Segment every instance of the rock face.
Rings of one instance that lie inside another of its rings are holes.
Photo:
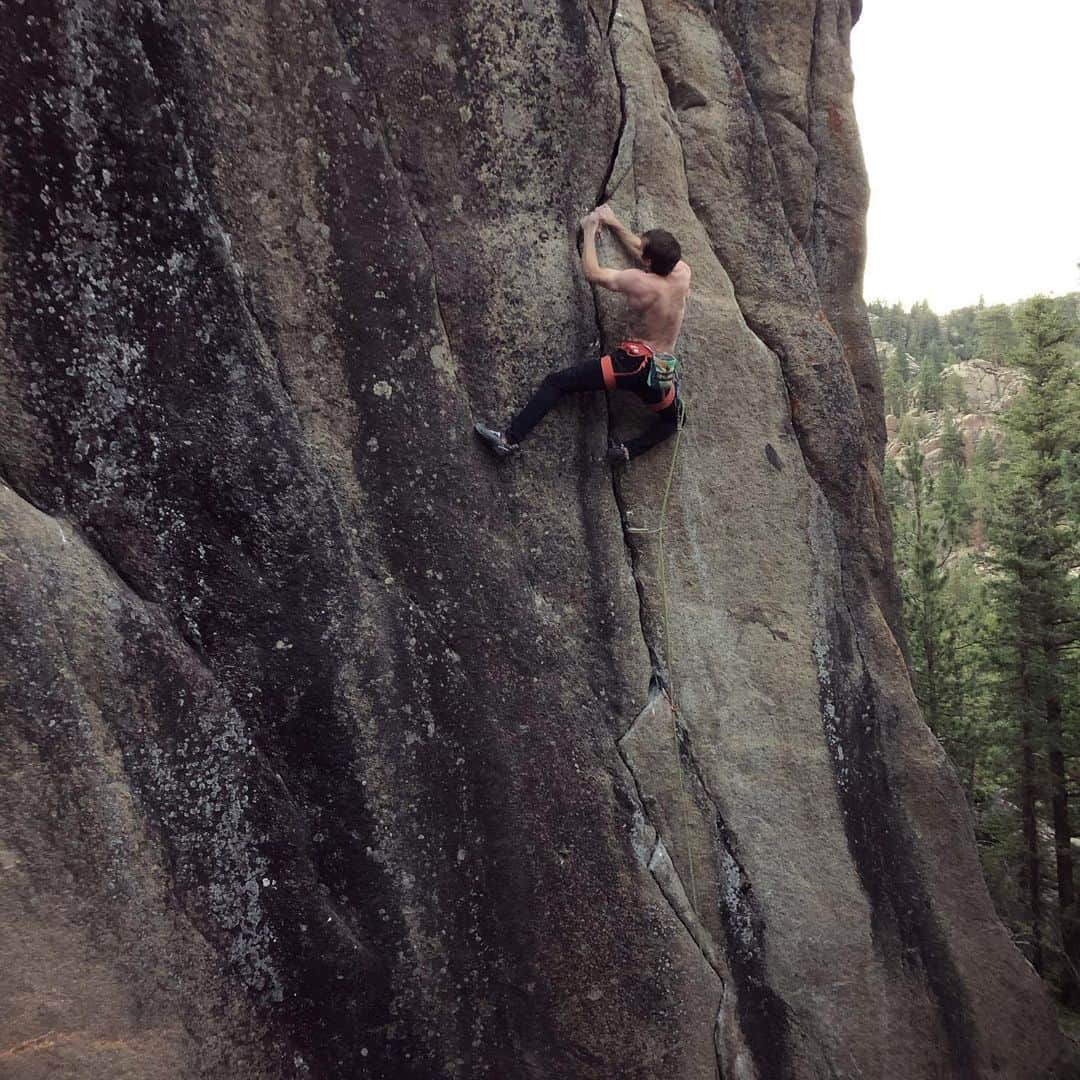
[[[963,388],[970,410],[974,414],[999,413],[1006,408],[1023,387],[1023,375],[1015,369],[989,361],[976,358],[950,365],[946,373],[958,381]]]
[[[0,1060],[11,1077],[735,1078],[1052,1076],[1061,1050],[1049,1002],[991,912],[959,786],[915,707],[897,634],[896,588],[879,476],[885,437],[872,340],[860,296],[866,186],[850,95],[850,1],[504,0],[459,3],[44,0],[0,7],[3,68],[0,423],[3,698],[0,819]],[[471,421],[517,407],[540,376],[620,339],[618,306],[591,295],[576,266],[575,220],[604,197],[636,229],[663,225],[679,236],[696,278],[682,345],[690,420],[681,437],[614,478],[600,460],[608,431],[642,422],[624,403],[582,399],[550,417],[520,458],[497,465],[472,442]]]

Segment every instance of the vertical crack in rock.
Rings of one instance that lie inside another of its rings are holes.
[[[653,821],[639,777],[621,743],[642,716],[652,708],[670,684],[667,671],[648,625],[645,587],[638,565],[639,553],[631,538],[627,508],[616,473],[612,470],[612,494],[617,510],[629,567],[638,597],[639,623],[643,640],[650,659],[649,697],[644,707],[615,742],[615,748],[634,785],[640,813],[655,839],[651,853],[642,853],[642,860],[660,891],[706,963],[720,980],[720,995],[713,1039],[718,1076],[726,1076],[720,1032],[726,1012],[725,1004],[732,982],[706,929],[699,919],[676,867],[670,857],[658,823]],[[619,0],[613,0],[608,28],[609,50],[613,72],[619,88],[620,120],[606,173],[599,189],[598,202],[610,200],[633,167],[632,153],[633,129],[628,113],[626,86],[619,66],[614,32]],[[594,308],[599,340],[603,341],[603,316],[597,296],[593,289]],[[608,442],[614,437],[614,423],[610,395],[606,395],[607,405]]]
[[[725,989],[716,1021],[717,1068],[722,1076],[734,1074],[721,1046],[720,1032],[735,1010],[742,1044],[748,1049],[761,1076],[780,1077],[791,1075],[796,1057],[812,1060],[819,1075],[838,1075],[821,1038],[808,1031],[788,1003],[768,985],[765,958],[765,930],[748,872],[736,853],[738,848],[691,745],[689,731],[674,717],[681,787],[680,795],[693,799],[695,814],[711,820],[714,853],[717,860],[717,881],[708,885],[710,898],[718,902],[728,968],[686,897],[686,891],[656,821],[646,815],[658,838],[649,869],[707,960],[722,977]],[[652,666],[650,701],[619,740],[619,753],[632,776],[643,808],[649,805],[625,744],[636,726],[657,703],[670,680],[661,644],[647,614],[648,594],[639,560],[644,556],[636,540],[618,478],[613,476],[613,492],[639,600],[639,623]],[[612,61],[620,85],[623,121],[602,192],[609,193],[617,187],[633,160],[618,173],[628,131],[634,130],[616,47],[612,41]],[[659,68],[674,110],[677,72]],[[691,183],[682,132],[672,128],[680,148],[688,194]],[[777,372],[783,368],[779,358],[743,311],[744,322],[777,360]],[[609,405],[609,436],[612,432],[613,416]],[[597,303],[597,322],[602,323],[601,309]],[[690,210],[698,216],[691,199]]]
[[[643,860],[665,897],[706,961],[726,987],[729,978],[708,931],[701,922],[691,904],[682,878],[670,857],[660,829],[648,809],[650,800],[641,787],[641,780],[622,745],[625,735],[615,740],[616,749],[634,786],[638,811],[652,833],[653,843]],[[662,696],[658,688],[652,684],[646,703],[628,730],[632,730],[639,719],[655,706]]]
[[[615,740],[615,748],[634,786],[639,815],[653,837],[652,850],[640,850],[642,862],[705,962],[720,981],[720,995],[712,1040],[716,1057],[717,1075],[722,1078],[735,1073],[725,1070],[724,1049],[739,1038],[738,1033],[725,1032],[727,1038],[722,1038],[725,1018],[732,1015],[725,1005],[733,984],[708,931],[699,919],[680,876],[668,853],[658,822],[653,821],[639,777],[621,742],[643,715],[655,706],[669,683],[667,673],[648,626],[645,586],[638,568],[638,551],[631,538],[627,509],[617,477],[612,469],[612,494],[617,510],[629,567],[638,597],[639,626],[651,665],[648,700],[639,714]],[[619,125],[606,173],[599,189],[598,202],[603,202],[612,197],[632,168],[633,125],[628,115],[626,87],[619,67],[614,32],[619,0],[612,0],[608,31],[609,50],[613,72],[618,85],[620,113]],[[597,295],[593,289],[594,310],[599,340],[603,341],[603,318]],[[606,395],[609,443],[614,433],[610,395]]]
[[[814,126],[814,115],[816,108],[816,95],[815,76],[818,60],[820,24],[824,0],[817,0],[814,12],[810,59],[808,64],[806,94],[807,116],[806,140],[817,153],[813,138]],[[820,219],[821,157],[819,153],[814,170],[812,207],[809,234],[804,238],[810,251],[816,247],[814,238]]]
[[[600,20],[593,7],[592,3],[586,2],[585,6],[596,30],[598,37],[602,42],[605,36],[605,32],[600,23]]]
[[[629,567],[638,597],[638,607],[639,623],[643,640],[650,658],[650,684],[665,692],[669,691],[671,683],[664,658],[664,651],[655,640],[656,636],[650,627],[647,613],[648,609],[645,586],[640,570],[639,561],[641,556],[632,538],[627,509],[618,479],[612,469],[612,492],[620,520],[620,524]],[[610,441],[614,433],[613,416],[608,402],[608,436]]]
[[[627,88],[619,65],[615,38],[615,24],[618,14],[618,0],[612,0],[611,12],[607,31],[608,47],[613,72],[619,91],[620,123],[604,179],[600,187],[597,202],[602,203],[613,197],[633,167],[633,151],[634,133],[633,120],[627,106]]]
[[[745,1065],[746,1049],[740,1026],[735,1018],[739,1015],[738,1002],[729,1000],[736,994],[734,980],[714,942],[691,902],[684,883],[670,855],[659,824],[648,809],[651,801],[642,788],[640,778],[622,744],[623,740],[645,716],[663,700],[663,694],[656,682],[652,680],[646,703],[625,734],[615,740],[615,748],[633,785],[636,805],[632,830],[633,847],[678,921],[683,927],[702,958],[719,980],[719,998],[712,1039],[718,1077],[722,1080],[727,1077],[743,1080],[757,1080],[757,1070]]]
[[[672,682],[666,659],[666,643],[658,640],[659,628],[651,625],[646,582],[639,561],[645,556],[634,538],[634,530],[618,476],[612,471],[612,494],[618,511],[630,569],[638,596],[640,629],[651,663],[649,700],[615,745],[632,779],[645,822],[657,837],[646,867],[707,963],[721,980],[722,991],[714,1026],[714,1046],[718,1073],[721,1077],[782,1076],[789,1074],[791,1058],[788,1033],[789,1006],[766,984],[764,961],[764,929],[747,871],[736,855],[734,841],[691,748],[689,733],[672,713],[673,744],[667,750],[678,757],[678,789],[670,793],[676,807],[684,800],[691,800],[695,813],[710,822],[719,881],[704,883],[709,903],[717,901],[726,941],[727,963],[691,902],[685,885],[670,855],[671,846],[648,808],[650,803],[624,742],[655,707],[668,708],[666,693]],[[632,168],[633,121],[615,41],[611,40],[612,63],[620,89],[621,123],[600,197],[611,197]],[[594,292],[597,325],[602,337],[604,316]],[[608,436],[614,435],[614,418],[608,398]],[[616,2],[612,9],[612,27],[619,11]],[[685,158],[681,136],[675,131]],[[693,846],[689,834],[683,841]]]

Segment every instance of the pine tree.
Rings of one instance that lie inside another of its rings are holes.
[[[941,700],[939,672],[939,657],[942,650],[942,611],[940,595],[946,579],[939,562],[938,539],[927,501],[928,487],[924,466],[925,459],[917,440],[913,439],[905,447],[901,458],[903,473],[910,490],[910,516],[900,540],[904,547],[904,561],[908,571],[902,578],[907,622],[912,638],[916,693],[923,708],[927,722],[936,733],[939,726]]]
[[[1037,298],[1026,305],[1018,319],[1020,342],[1014,358],[1028,376],[1026,387],[1003,417],[1007,432],[1007,456],[990,535],[994,548],[994,589],[1002,630],[1001,655],[1007,671],[1012,710],[1021,739],[1021,798],[1026,855],[1024,885],[1031,911],[1037,968],[1043,962],[1037,816],[1040,761],[1048,767],[1060,920],[1066,959],[1061,978],[1064,997],[1074,1003],[1080,996],[1076,973],[1080,968],[1080,930],[1073,874],[1063,698],[1067,676],[1066,649],[1075,643],[1080,618],[1071,571],[1080,561],[1076,530],[1069,518],[1069,495],[1062,466],[1079,449],[1072,409],[1077,380],[1076,369],[1063,348],[1071,332],[1050,300]]]
[[[940,362],[933,355],[927,355],[921,360],[920,365],[918,383],[918,396],[920,407],[924,412],[937,411],[943,406],[943,385]]]
[[[887,363],[883,376],[883,390],[886,413],[899,417],[903,416],[907,410],[907,367],[906,356],[899,347]]]
[[[992,510],[994,495],[995,469],[998,458],[998,451],[992,435],[985,430],[976,441],[968,472],[967,483],[973,516],[971,541],[976,550],[980,552],[984,549],[986,526]]]
[[[987,431],[983,431],[976,441],[971,464],[972,468],[990,468],[998,459],[998,451],[992,435]]]
[[[999,363],[1007,362],[1019,345],[1019,336],[1007,306],[1003,305],[997,305],[981,309],[976,317],[977,351],[980,358]]]
[[[882,475],[882,482],[886,501],[894,511],[905,506],[907,502],[906,493],[906,487],[903,476],[895,463],[892,459],[887,459],[884,464]]]
[[[933,494],[941,513],[942,533],[950,551],[962,546],[966,541],[973,518],[972,497],[967,483],[965,470],[953,460],[948,460],[943,463],[934,485]]]
[[[969,410],[969,401],[962,380],[950,372],[946,366],[944,370],[944,380],[943,397],[945,406],[960,414],[966,414]]]
[[[908,349],[919,356],[929,353],[934,347],[943,345],[940,322],[937,315],[931,310],[927,301],[922,301],[912,306],[908,319],[910,329],[907,345]]]
[[[952,415],[946,413],[943,418],[942,423],[941,442],[942,458],[944,462],[954,464],[959,468],[965,465],[966,456],[963,436]]]

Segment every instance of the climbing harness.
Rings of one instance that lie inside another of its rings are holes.
[[[672,404],[677,395],[677,358],[670,353],[658,353],[643,341],[630,340],[619,343],[618,350],[641,361],[632,371],[620,372],[615,370],[611,354],[601,357],[600,361],[605,387],[608,391],[617,390],[617,379],[633,377],[646,370],[646,385],[660,388],[665,392],[660,401],[646,406],[654,412],[661,412]]]

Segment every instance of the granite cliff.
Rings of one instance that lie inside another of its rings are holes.
[[[886,440],[874,348],[860,292],[867,190],[852,104],[848,46],[857,0],[475,0],[464,2],[8,0],[0,4],[0,539],[3,726],[0,741],[0,1062],[11,1077],[734,1078],[1052,1076],[1061,1050],[1050,1003],[991,911],[963,799],[946,759],[918,715],[905,666],[880,469]],[[576,220],[603,198],[633,227],[674,231],[696,276],[682,344],[689,415],[675,467],[659,576],[656,526],[671,444],[615,477],[601,460],[608,432],[639,422],[631,406],[589,399],[551,416],[519,459],[497,465],[472,440],[472,419],[506,414],[544,373],[619,339],[618,308],[592,295],[577,269]]]

